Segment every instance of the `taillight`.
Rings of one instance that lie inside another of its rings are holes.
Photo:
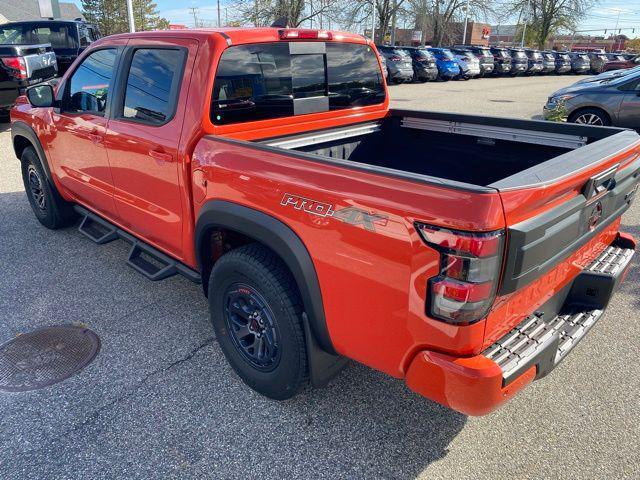
[[[440,268],[439,275],[429,280],[427,307],[427,315],[457,325],[467,325],[483,319],[488,313],[495,298],[500,274],[504,242],[504,231],[484,233],[469,233],[417,223],[416,227],[426,244],[440,251]]]
[[[322,30],[314,30],[292,29],[287,29],[285,30],[279,30],[279,36],[281,40],[290,39],[315,39],[332,40],[332,33],[328,31]]]
[[[393,55],[389,57],[392,62],[398,62],[402,60],[401,56]]]
[[[27,72],[26,65],[25,61],[23,57],[4,57],[0,59],[4,65],[13,70],[12,74],[15,78],[20,79],[27,79]]]

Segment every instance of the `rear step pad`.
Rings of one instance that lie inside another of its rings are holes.
[[[503,373],[503,384],[508,385],[532,366],[537,365],[537,378],[544,376],[558,364],[588,332],[603,314],[604,309],[595,307],[581,307],[573,305],[563,309],[562,313],[551,319],[545,319],[543,314],[535,313],[529,316],[513,329],[485,350],[482,354],[499,365]],[[634,250],[612,245],[603,251],[583,272],[587,274],[612,277],[613,284],[615,277],[620,278],[620,274],[625,271],[634,254]],[[608,295],[611,296],[614,291],[613,287]]]
[[[127,261],[127,264],[150,280],[157,281],[165,279],[178,274],[197,284],[201,284],[201,277],[198,272],[179,262],[110,223],[89,211],[79,206],[73,208],[83,217],[78,230],[97,244],[105,244],[117,239],[125,240],[132,245]]]

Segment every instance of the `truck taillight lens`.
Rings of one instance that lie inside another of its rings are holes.
[[[440,252],[440,268],[439,275],[429,280],[427,306],[427,314],[434,318],[458,325],[467,325],[483,319],[488,313],[494,301],[500,274],[504,243],[504,231],[484,233],[472,233],[453,230],[417,223],[416,227],[426,244]]]
[[[18,79],[27,79],[27,72],[26,65],[25,61],[23,57],[4,57],[0,59],[5,66],[12,70],[11,74]]]

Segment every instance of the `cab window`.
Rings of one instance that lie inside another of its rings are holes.
[[[223,53],[217,69],[211,104],[211,122],[220,125],[283,117],[294,115],[294,102],[324,98],[329,110],[334,110],[382,103],[385,99],[384,83],[376,55],[372,48],[366,45],[335,42],[326,42],[325,53],[291,54],[289,42],[231,46]]]
[[[85,58],[72,75],[68,83],[68,90],[65,99],[65,111],[73,113],[89,112],[99,115],[104,115],[110,90],[111,90],[116,56],[116,49],[104,49],[93,52]]]

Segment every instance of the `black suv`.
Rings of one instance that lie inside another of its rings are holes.
[[[83,50],[91,43],[101,37],[97,27],[93,24],[80,20],[69,21],[65,20],[37,20],[31,21],[10,22],[0,25],[0,43],[25,45],[40,44],[50,44],[56,56],[58,68],[58,75],[62,75]]]
[[[512,67],[512,60],[510,52],[507,48],[495,47],[491,47],[490,51],[493,56],[494,60],[494,74],[510,74]]]
[[[403,47],[402,49],[405,51],[411,56],[414,73],[414,80],[421,81],[428,81],[435,80],[438,75],[438,70],[435,59],[430,51],[426,50],[425,48],[411,47]]]
[[[509,51],[512,60],[511,75],[515,76],[519,75],[528,71],[529,67],[529,60],[526,54],[524,49],[520,48],[511,48]]]
[[[482,45],[456,45],[452,48],[462,49],[471,52],[479,59],[480,67],[480,76],[484,76],[491,75],[497,67],[496,62],[494,59],[494,55],[490,48]]]

